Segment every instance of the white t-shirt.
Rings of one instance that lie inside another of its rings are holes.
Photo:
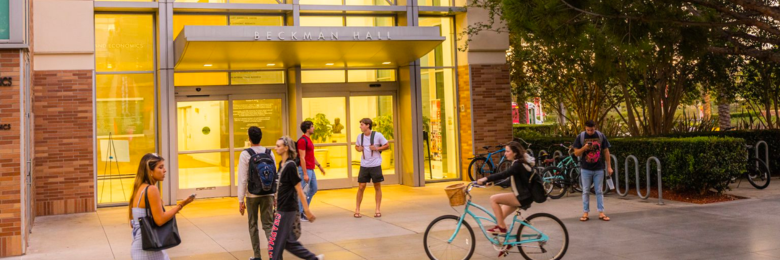
[[[381,153],[378,151],[371,151],[370,148],[371,144],[370,135],[368,136],[362,133],[357,137],[356,144],[359,146],[363,146],[364,149],[361,155],[361,167],[376,167],[381,166],[382,160]],[[378,148],[388,143],[384,136],[379,132],[375,132],[374,139],[374,146]]]
[[[240,153],[239,159],[238,172],[238,198],[239,202],[244,202],[244,197],[254,198],[262,196],[260,196],[249,193],[247,189],[248,183],[249,164],[250,154],[245,150]],[[267,148],[260,146],[254,146],[250,147],[255,151],[256,154],[265,153]],[[270,154],[274,161],[274,165],[276,165],[275,154],[276,153],[272,152]],[[271,195],[264,195],[267,196],[273,196]]]

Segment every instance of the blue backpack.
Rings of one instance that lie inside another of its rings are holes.
[[[257,154],[252,148],[247,148],[246,150],[249,154],[251,156],[249,160],[248,187],[248,192],[254,195],[268,195],[276,193],[277,185],[277,173],[273,158],[272,158],[270,149],[266,149],[265,153],[261,153]]]

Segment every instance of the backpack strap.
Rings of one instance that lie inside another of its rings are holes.
[[[604,134],[597,130],[596,131],[596,132],[599,138],[599,142],[600,148],[601,146],[603,150],[604,140]]]
[[[256,154],[257,153],[253,150],[255,149],[250,148],[246,148],[245,151],[247,151],[250,156],[250,157]]]
[[[265,150],[265,154],[271,155],[271,150],[266,148]]]
[[[370,135],[370,145],[374,146],[374,140],[376,132],[374,131],[372,131]],[[374,151],[372,149],[371,154],[373,156]]]
[[[579,137],[580,141],[580,144],[583,146],[585,146],[585,131],[584,131],[580,133],[578,137]]]

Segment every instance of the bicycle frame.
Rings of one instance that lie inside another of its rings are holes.
[[[504,246],[507,245],[517,246],[522,244],[536,242],[545,242],[549,240],[549,237],[531,225],[526,223],[524,219],[518,221],[518,216],[516,213],[511,224],[507,231],[512,231],[514,228],[516,223],[518,223],[532,229],[538,233],[538,235],[526,235],[523,237],[537,237],[536,239],[518,240],[517,236],[510,234],[512,232],[507,232],[503,243],[489,236],[482,222],[482,220],[495,224],[497,223],[495,216],[486,209],[479,205],[472,203],[470,199],[466,205],[463,214],[461,214],[456,230],[447,242],[452,243],[459,231],[466,216],[467,215],[471,216],[477,223],[484,236],[493,244]],[[487,214],[490,218],[481,217],[477,215],[470,210],[470,207],[474,207]],[[513,242],[508,242],[511,238]]]
[[[503,147],[502,149],[492,152],[488,153],[486,157],[486,163],[489,163],[491,167],[494,170],[490,170],[480,169],[483,173],[491,173],[489,174],[495,173],[496,169],[498,165],[502,165],[500,164],[505,161],[505,157],[503,154],[501,157],[498,163],[499,164],[494,164],[492,160],[492,155],[502,153],[506,150]]]

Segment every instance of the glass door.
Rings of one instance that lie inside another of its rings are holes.
[[[360,167],[360,163],[362,154],[354,150],[355,145],[358,138],[361,134],[360,129],[360,120],[367,118],[371,119],[373,123],[373,130],[382,134],[390,143],[390,148],[382,152],[382,172],[385,179],[384,183],[393,184],[398,184],[398,179],[396,174],[395,161],[395,142],[394,103],[394,99],[392,95],[373,95],[371,96],[350,96],[349,100],[350,106],[350,128],[354,134],[350,141],[350,145],[352,153],[351,161],[353,178],[353,185],[357,187],[357,179]]]
[[[314,124],[314,133],[311,137],[315,147],[314,151],[316,160],[320,163],[325,170],[326,174],[324,175],[316,168],[315,172],[319,189],[342,188],[351,187],[350,162],[349,157],[350,153],[349,148],[349,134],[351,130],[347,121],[347,98],[343,96],[339,97],[327,97],[303,98],[302,107],[302,115],[305,121],[312,121]]]
[[[178,200],[197,192],[198,197],[220,197],[237,195],[237,172],[240,153],[251,145],[247,132],[250,126],[261,127],[263,134],[261,145],[272,149],[276,142],[286,131],[286,123],[283,95],[264,95],[260,96],[244,95],[229,95],[224,96],[195,99],[183,99],[177,103],[178,166]]]

